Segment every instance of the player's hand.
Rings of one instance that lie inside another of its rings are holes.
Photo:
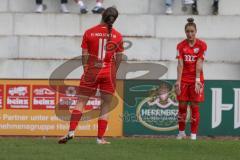
[[[180,89],[181,84],[180,81],[176,81],[175,86],[175,90],[177,95],[180,95],[181,93],[181,87]]]
[[[95,66],[97,68],[102,68],[103,66],[103,64],[101,63],[95,63],[94,67]]]
[[[196,81],[195,84],[195,92],[198,94],[200,94],[203,87],[202,83],[200,81]]]
[[[96,60],[94,63],[94,67],[100,69],[104,66],[104,62],[101,60]]]
[[[88,65],[83,65],[84,73],[87,73],[88,69]]]

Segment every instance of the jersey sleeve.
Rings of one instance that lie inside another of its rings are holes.
[[[118,46],[116,50],[116,53],[123,53],[124,52],[123,39],[121,34],[120,33],[119,38],[118,45],[116,46]]]
[[[183,59],[183,55],[182,51],[181,46],[179,43],[177,46],[177,52],[176,59]]]
[[[207,44],[204,42],[202,42],[200,52],[198,55],[198,59],[199,58],[204,60],[205,58],[205,54],[207,50]]]
[[[88,43],[87,32],[85,32],[82,40],[82,44],[81,45],[82,49],[88,49]]]

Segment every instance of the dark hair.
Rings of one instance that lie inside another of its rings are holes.
[[[113,24],[117,18],[118,16],[118,10],[114,7],[110,7],[106,9],[102,14],[102,21],[107,24],[108,28],[109,38],[108,36],[108,41],[110,41],[111,37],[112,28]]]
[[[195,21],[194,23],[194,18],[188,18],[187,20],[187,24],[185,26],[185,30],[186,30],[188,26],[193,26],[197,31],[197,27]]]

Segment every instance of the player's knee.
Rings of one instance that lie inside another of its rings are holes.
[[[111,101],[105,100],[107,101],[102,100],[101,107],[105,107],[109,108],[111,105]]]
[[[187,106],[188,102],[183,101],[179,101],[179,106]]]
[[[80,97],[78,101],[76,107],[75,105],[75,110],[83,111],[83,109],[86,104],[88,100],[88,98],[83,97],[85,98]]]
[[[191,102],[191,106],[194,107],[198,107],[199,106],[199,102],[193,102],[195,101]]]

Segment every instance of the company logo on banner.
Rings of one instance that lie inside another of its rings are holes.
[[[65,109],[67,105],[70,109],[72,109],[76,106],[78,98],[77,95],[77,87],[75,86],[60,86],[59,89],[59,108],[61,109]]]
[[[29,109],[30,103],[30,86],[28,85],[7,85],[6,87],[7,97],[7,101],[6,105],[7,109]]]
[[[66,106],[72,109],[76,106],[78,100],[78,96],[77,90],[78,92],[78,87],[76,86],[60,86],[59,89],[59,105],[60,109],[66,109]],[[98,109],[100,109],[101,101],[99,96],[93,96],[95,97],[90,97],[85,107],[85,110]]]
[[[170,83],[163,81],[162,81],[159,86],[152,90],[149,96],[141,101],[137,107],[136,112],[137,117],[140,123],[146,127],[152,130],[161,131],[169,131],[174,130],[178,128],[178,105],[174,88]]]
[[[216,128],[221,124],[223,116],[222,115],[224,111],[229,111],[233,109],[234,107],[234,129],[236,129],[240,127],[240,88],[233,88],[234,94],[234,105],[232,104],[223,104],[222,101],[223,100],[222,93],[222,88],[214,88],[210,89],[212,90],[212,128]]]
[[[35,109],[54,109],[56,104],[56,93],[53,89],[46,85],[33,85],[32,94],[32,108]],[[55,89],[56,91],[56,86]]]

